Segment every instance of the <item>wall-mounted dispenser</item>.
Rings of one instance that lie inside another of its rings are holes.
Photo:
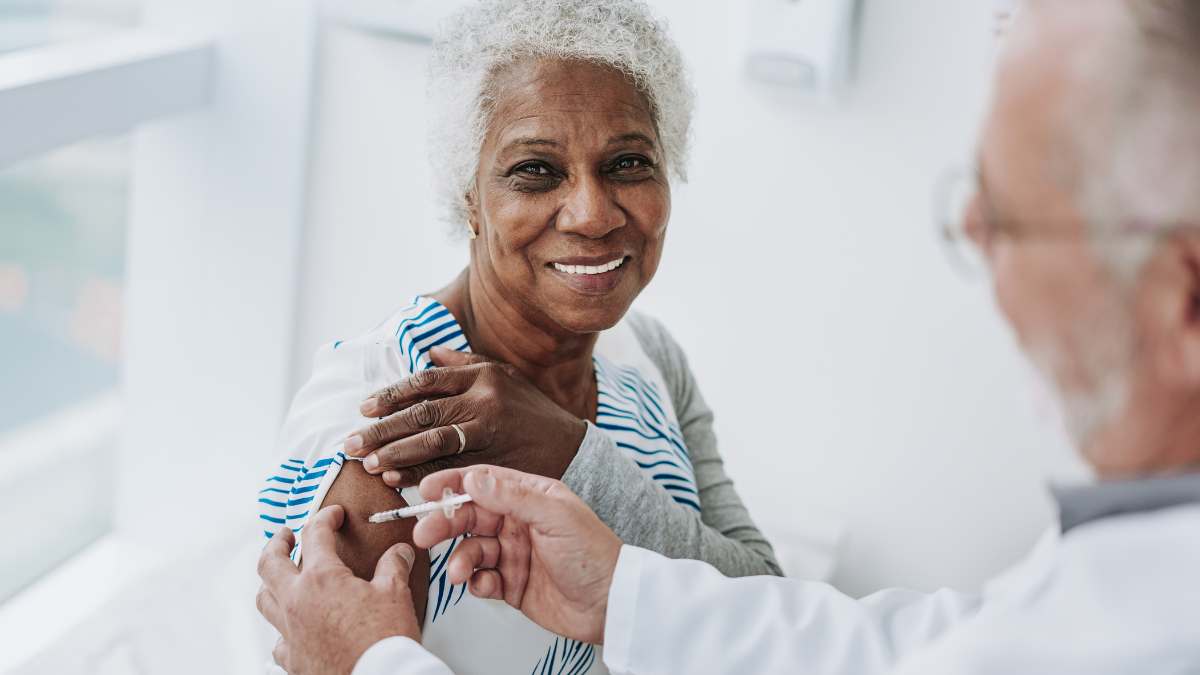
[[[859,0],[750,0],[750,13],[745,54],[745,74],[749,80],[815,94],[821,97],[834,98],[841,94],[849,82],[854,63]]]

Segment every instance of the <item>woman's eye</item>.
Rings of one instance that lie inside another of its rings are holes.
[[[548,176],[550,173],[549,169],[545,165],[539,164],[528,164],[517,167],[517,172],[532,176]]]
[[[633,157],[619,159],[614,168],[620,170],[624,170],[635,169],[644,167],[645,163],[642,159]]]

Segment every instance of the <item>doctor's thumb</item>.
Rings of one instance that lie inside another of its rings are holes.
[[[470,494],[490,495],[495,491],[496,481],[494,477],[484,469],[479,471],[469,471],[464,480],[464,486]]]
[[[464,478],[463,487],[472,497],[476,505],[494,513],[511,517],[529,524],[536,523],[562,513],[562,503],[548,492],[557,481],[544,477],[518,473],[519,478],[511,478],[504,475],[498,476],[485,469],[469,471]]]
[[[409,577],[415,558],[415,551],[408,544],[400,543],[388,550],[379,560],[371,583],[383,588],[396,587],[407,590]]]

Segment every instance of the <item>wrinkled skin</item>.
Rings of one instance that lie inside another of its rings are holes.
[[[594,64],[548,60],[516,62],[497,76],[497,105],[481,152],[475,192],[464,197],[477,238],[471,241],[471,265],[452,284],[432,295],[456,317],[474,354],[434,348],[430,356],[440,368],[420,372],[368,397],[361,410],[365,416],[386,418],[346,440],[345,452],[365,462],[346,462],[323,503],[342,505],[350,517],[336,536],[338,553],[359,578],[370,579],[379,557],[397,541],[412,542],[412,521],[367,525],[365,515],[407,505],[392,488],[411,486],[438,469],[485,463],[560,479],[574,458],[598,406],[592,351],[599,332],[617,324],[657,271],[670,213],[670,190],[660,144],[646,100],[620,73]],[[418,615],[424,615],[429,567],[427,550],[419,549],[410,581]],[[553,264],[593,265],[620,259],[621,266],[598,275],[565,274]],[[460,454],[460,438],[452,423],[460,425],[468,442]]]
[[[644,97],[618,72],[594,64],[547,59],[518,62],[497,77],[498,102],[481,153],[475,193],[467,196],[467,212],[479,236],[471,242],[471,265],[456,281],[432,296],[448,308],[460,324],[477,359],[434,348],[433,363],[455,372],[423,373],[370,396],[362,409],[367,416],[393,415],[362,434],[351,435],[346,447],[351,456],[365,457],[364,466],[394,487],[416,485],[421,477],[443,467],[488,463],[559,478],[570,464],[586,430],[583,420],[594,420],[598,398],[591,353],[599,332],[616,325],[657,271],[670,212],[670,190],[659,141]],[[596,265],[615,260],[623,261],[618,268],[599,275],[567,274],[553,265]],[[461,440],[450,423],[459,423],[467,439],[466,450],[457,456]]]

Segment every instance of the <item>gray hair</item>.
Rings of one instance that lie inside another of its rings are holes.
[[[1131,232],[1159,236],[1181,226],[1200,227],[1200,0],[1121,0],[1129,22],[1121,29],[1117,47],[1110,56],[1110,109],[1100,116],[1108,120],[1092,128],[1093,136],[1079,141],[1092,147],[1082,149],[1081,196],[1100,258],[1119,281],[1129,288],[1136,282],[1157,244],[1156,236],[1126,236]]]
[[[441,25],[429,64],[429,145],[436,191],[446,219],[459,225],[466,220],[465,199],[474,193],[479,157],[495,105],[494,82],[499,71],[515,61],[531,56],[594,62],[620,71],[646,97],[669,172],[684,182],[694,95],[680,52],[668,34],[666,21],[655,18],[647,4],[638,0],[482,0],[457,11]],[[457,225],[450,231],[462,232]]]

